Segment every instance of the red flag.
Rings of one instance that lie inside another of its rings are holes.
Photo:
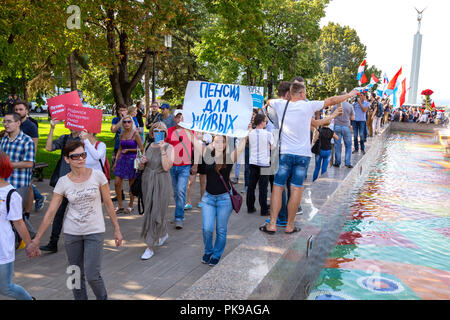
[[[436,107],[434,101],[433,102],[431,106],[431,109],[435,109]]]
[[[387,89],[392,90],[394,90],[396,86],[397,80],[400,75],[402,72],[402,66],[399,70],[391,80],[388,85]]]
[[[400,107],[404,104],[405,100],[406,90],[406,77],[402,82],[402,91],[400,97]]]
[[[365,74],[364,72],[361,78],[360,83],[361,84],[363,84],[367,82],[368,81],[365,75]]]

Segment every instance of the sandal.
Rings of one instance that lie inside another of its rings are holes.
[[[125,212],[125,209],[123,208],[117,208],[119,207],[115,208],[115,210],[116,214],[120,214]]]
[[[290,232],[285,231],[286,234],[292,234],[298,232],[302,231],[301,230],[301,228],[299,227],[294,227],[294,229]]]
[[[132,207],[128,207],[126,210],[127,215],[128,214],[131,214],[132,213],[134,209]]]
[[[272,235],[275,234],[275,231],[269,230],[267,229],[267,225],[265,224],[259,227],[260,232],[261,231]]]

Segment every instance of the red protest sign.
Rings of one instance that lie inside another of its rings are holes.
[[[102,114],[102,110],[84,107],[80,107],[72,105],[66,105],[66,112],[65,127],[73,130],[82,131],[85,129],[90,133],[101,133]]]
[[[82,103],[80,99],[77,91],[73,91],[68,93],[51,98],[47,99],[47,103],[50,113],[52,119],[57,120],[65,120],[66,116],[66,106],[69,105],[82,107]]]

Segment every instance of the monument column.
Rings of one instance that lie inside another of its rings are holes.
[[[420,31],[422,16],[424,10],[420,11],[416,9],[418,16],[417,18],[418,22],[418,30],[414,37],[413,51],[411,67],[410,84],[410,88],[408,96],[408,104],[416,104],[417,102],[418,83],[420,64],[421,52],[422,36]]]

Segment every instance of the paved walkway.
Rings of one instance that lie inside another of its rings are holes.
[[[146,247],[140,236],[142,217],[135,212],[129,215],[119,215],[119,222],[124,239],[123,247],[118,248],[114,246],[112,226],[107,215],[102,273],[110,299],[175,299],[179,297],[200,278],[212,268],[200,262],[203,252],[203,245],[201,227],[201,210],[195,206],[199,200],[199,184],[197,179],[193,202],[194,209],[187,211],[183,230],[175,230],[174,225],[169,225],[169,237],[165,245],[155,250],[155,254],[150,260],[142,261],[140,257]],[[25,288],[39,300],[73,300],[73,294],[65,285],[69,276],[66,272],[67,262],[63,242],[61,238],[58,252],[54,254],[43,253],[43,255],[32,260],[28,260],[23,249],[17,253],[15,268],[14,281]],[[244,203],[239,215],[233,212],[229,222],[227,242],[223,257],[227,255],[260,226],[266,218],[259,215],[258,203],[256,203],[257,213],[247,214],[244,195]],[[314,168],[313,158],[309,168],[302,205],[306,215],[314,214],[327,198],[325,190],[321,202],[311,203],[310,198],[311,181]],[[329,178],[323,178],[331,190],[335,190],[339,182],[332,178],[343,179],[350,170],[342,166],[338,169],[333,167],[328,169]],[[48,180],[37,183],[38,189],[50,199],[52,190],[48,185]],[[31,220],[37,229],[48,206],[48,200],[42,212],[32,214]],[[243,166],[241,166],[241,175],[237,190],[243,190]],[[51,228],[48,229],[41,244],[47,244]],[[88,285],[89,299],[95,298]],[[362,155],[353,155],[353,161],[358,161]],[[174,211],[174,202],[171,198],[170,209]],[[110,190],[114,190],[112,181]],[[367,148],[371,147],[369,139]],[[297,220],[301,220],[301,216],[297,216]]]

